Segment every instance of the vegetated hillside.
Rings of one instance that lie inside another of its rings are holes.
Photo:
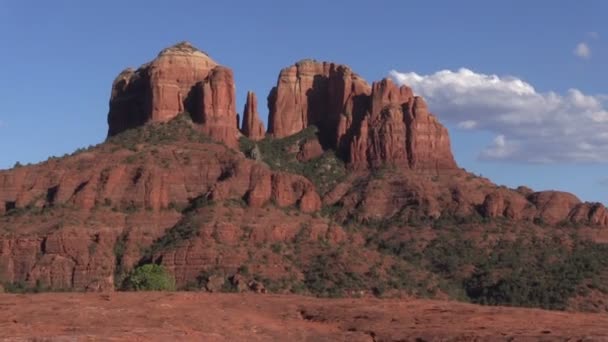
[[[91,291],[157,289],[299,293],[323,296],[415,296],[459,299],[478,303],[532,306],[556,309],[607,310],[608,211],[602,204],[581,202],[575,195],[554,191],[535,192],[523,186],[512,190],[458,168],[452,156],[448,133],[426,106],[407,86],[398,87],[387,79],[369,85],[345,65],[305,60],[283,70],[268,98],[271,126],[264,136],[253,93],[248,95],[242,129],[238,128],[232,72],[185,42],[162,51],[154,61],[122,72],[113,83],[109,116],[109,138],[103,143],[61,158],[52,158],[43,163],[0,171],[0,281],[8,291],[82,290]]]
[[[122,133],[102,144],[70,156],[3,172],[2,178],[34,184],[29,194],[31,205],[7,211],[1,218],[1,274],[7,291],[129,288],[129,273],[140,264],[159,263],[175,278],[178,289],[219,291],[261,291],[329,296],[396,296],[407,294],[435,298],[452,298],[490,304],[508,304],[562,309],[573,306],[587,310],[603,310],[608,251],[603,243],[605,229],[567,224],[554,225],[487,217],[475,212],[467,216],[458,216],[456,202],[447,198],[443,207],[447,214],[436,218],[428,217],[428,208],[412,194],[401,208],[393,197],[394,215],[386,215],[386,202],[371,211],[364,206],[383,200],[378,194],[388,195],[397,182],[416,184],[414,189],[439,188],[439,197],[446,196],[453,181],[471,188],[471,192],[497,190],[486,180],[460,170],[456,173],[429,175],[388,168],[361,173],[348,171],[330,150],[306,162],[297,161],[303,145],[315,138],[315,128],[283,139],[268,138],[257,143],[242,139],[243,154],[211,141],[192,128],[186,114],[166,124],[149,125]],[[330,199],[332,190],[348,184],[345,194],[355,193],[362,197],[358,202],[344,200],[310,213],[303,211],[293,188],[309,184],[300,174]],[[270,196],[265,203],[251,206],[254,196],[246,189],[255,172],[270,174]],[[296,180],[286,192],[271,183],[282,176]],[[174,201],[162,204],[164,192],[170,193]],[[64,196],[64,187],[76,186]],[[46,187],[58,179],[59,187]],[[403,184],[398,191],[412,191]],[[370,212],[381,214],[381,218],[371,217]],[[245,154],[261,160],[246,159]]]

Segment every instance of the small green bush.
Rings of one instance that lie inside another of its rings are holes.
[[[161,265],[153,264],[145,264],[135,269],[125,281],[125,289],[137,291],[171,291],[175,290],[175,282],[173,278]]]
[[[119,149],[121,148],[133,151],[137,151],[137,144],[162,145],[169,144],[178,141],[183,141],[203,143],[209,143],[213,142],[209,137],[193,128],[192,121],[189,113],[183,112],[167,123],[147,125],[127,130],[111,137],[107,141],[107,143],[115,146]],[[130,163],[136,160],[133,158],[127,158],[125,162]]]
[[[241,151],[247,155],[251,155],[254,148],[258,149],[262,159],[271,169],[284,171],[299,174],[307,178],[314,183],[318,191],[323,194],[330,190],[346,176],[346,169],[344,163],[333,150],[328,150],[320,156],[306,162],[301,162],[297,160],[297,152],[292,152],[290,148],[300,146],[309,140],[316,140],[319,131],[316,126],[310,126],[305,129],[293,135],[286,137],[277,139],[268,137],[257,142],[252,141],[246,138],[240,138],[239,143]]]

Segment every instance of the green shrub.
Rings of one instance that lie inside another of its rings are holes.
[[[262,159],[271,169],[284,171],[299,174],[307,178],[314,183],[318,191],[322,194],[330,190],[341,180],[346,176],[346,169],[344,163],[333,150],[328,150],[319,157],[305,162],[301,162],[296,159],[297,152],[293,152],[291,148],[300,146],[309,140],[316,140],[319,130],[314,126],[310,126],[305,129],[293,135],[278,139],[267,137],[256,143],[246,138],[239,139],[239,144],[241,151],[247,155],[251,155],[254,148],[258,149]]]
[[[171,291],[175,290],[175,282],[173,278],[161,265],[153,264],[145,264],[135,269],[125,281],[125,289],[137,291]]]
[[[472,301],[480,304],[526,306],[562,310],[567,308],[569,298],[575,295],[580,286],[585,280],[592,279],[606,270],[608,253],[608,248],[604,245],[585,242],[575,241],[572,250],[565,249],[555,242],[546,239],[532,242],[533,246],[521,244],[506,244],[495,249],[488,258],[477,265],[476,270],[470,277],[463,282],[465,290]]]
[[[206,207],[211,207],[215,205],[215,202],[204,196],[201,196],[191,200],[189,206],[182,211],[183,215],[181,219],[171,228],[165,232],[165,234],[156,240],[152,244],[145,253],[144,260],[148,260],[155,254],[161,251],[173,248],[183,241],[187,241],[197,234],[202,224],[200,215],[197,215],[197,210]]]
[[[58,292],[63,290],[61,289],[52,289],[41,281],[42,280],[37,280],[34,286],[29,285],[24,282],[8,283],[4,284],[4,290],[8,293],[15,293],[19,294],[32,293],[38,293],[55,291]]]
[[[354,291],[364,290],[376,287],[376,282],[378,279],[373,277],[372,274],[364,274],[355,272],[349,264],[350,256],[344,251],[333,251],[333,252],[318,254],[304,270],[304,284],[310,293],[320,297],[339,297],[348,295]]]
[[[196,130],[193,126],[190,114],[185,112],[180,114],[168,122],[160,124],[147,125],[127,130],[109,138],[106,142],[119,148],[128,149],[133,151],[137,151],[137,145],[140,144],[160,145],[169,144],[176,141],[183,141],[205,143],[209,143],[213,141],[204,134]],[[135,161],[134,159],[129,159],[125,161],[128,163]]]

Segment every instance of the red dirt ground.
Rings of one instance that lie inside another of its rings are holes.
[[[83,340],[126,341],[170,341],[181,340],[206,341],[452,341],[608,341],[608,315],[547,311],[532,309],[478,306],[464,303],[413,299],[320,299],[308,297],[278,295],[177,293],[119,293],[97,294],[75,293],[53,293],[25,295],[0,294],[0,340],[35,341],[79,341]]]

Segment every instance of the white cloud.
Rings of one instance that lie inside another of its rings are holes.
[[[512,142],[507,142],[505,135],[499,134],[494,139],[491,145],[487,147],[479,154],[482,159],[506,159],[510,157],[516,150],[516,144],[510,143]]]
[[[580,42],[576,47],[573,52],[575,55],[581,58],[585,59],[589,59],[591,56],[591,50],[588,44],[584,42]]]
[[[479,157],[488,160],[507,160],[540,163],[563,162],[608,162],[608,98],[604,95],[591,96],[576,89],[571,89],[564,94],[552,92],[540,93],[531,84],[514,77],[502,77],[478,73],[468,69],[461,69],[457,71],[443,70],[430,75],[422,75],[392,71],[390,73],[397,83],[410,85],[416,94],[425,97],[432,111],[436,113],[440,119],[453,124],[462,129],[491,131],[497,135],[491,144],[481,151]]]
[[[474,129],[476,126],[477,128],[477,122],[474,120],[466,120],[458,123],[457,126],[462,129]]]

